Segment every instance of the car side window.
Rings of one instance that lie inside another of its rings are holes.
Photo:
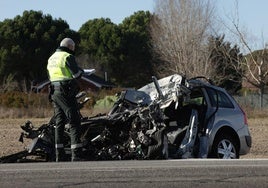
[[[213,107],[217,107],[216,106],[218,103],[219,107],[224,108],[234,108],[234,106],[231,101],[226,94],[220,91],[209,88],[207,88],[207,92],[208,90],[210,100]],[[218,98],[218,102],[217,100]]]

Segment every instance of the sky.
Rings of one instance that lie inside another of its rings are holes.
[[[268,43],[268,10],[267,12],[268,4],[268,0],[238,0],[237,2],[239,22],[239,26],[244,33],[246,33],[246,39],[252,43],[251,47],[257,49],[261,49],[266,45],[263,43]],[[215,1],[222,2],[217,4],[217,8],[219,15],[223,18],[225,18],[228,23],[230,23],[230,19],[228,19],[234,15],[236,11],[235,0],[217,0]]]
[[[150,11],[152,14],[154,10],[155,0],[72,0],[21,0],[0,0],[0,22],[7,18],[12,19],[18,15],[22,15],[23,11],[28,10],[42,11],[45,14],[49,14],[56,19],[60,18],[66,21],[72,30],[78,31],[82,24],[92,19],[99,18],[109,18],[113,23],[118,24],[122,22],[125,18],[130,16],[139,10]],[[241,27],[242,26],[246,27],[248,32],[259,37],[263,35],[264,39],[268,41],[268,26],[267,22],[268,18],[268,0],[238,0],[238,9]],[[235,0],[215,0],[219,14],[223,16],[234,14],[234,5]]]
[[[97,18],[110,18],[113,23],[118,24],[122,22],[125,18],[130,16],[136,12],[140,10],[147,10],[151,12],[153,11],[153,0],[63,0],[0,0],[0,22],[7,18],[11,19],[18,15],[22,15],[24,10],[30,10],[41,11],[45,14],[50,14],[54,18],[60,18],[66,21],[69,25],[71,29],[78,31],[83,24],[89,20]]]

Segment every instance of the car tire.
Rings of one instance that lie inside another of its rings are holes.
[[[239,157],[239,147],[237,142],[234,138],[229,135],[225,134],[221,135],[217,135],[219,136],[215,138],[214,143],[212,147],[211,157],[213,158],[226,159],[238,159]]]

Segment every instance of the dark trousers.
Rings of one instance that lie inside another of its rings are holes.
[[[78,109],[78,105],[74,94],[67,94],[69,93],[60,89],[55,89],[54,94],[53,92],[52,98],[54,109],[54,113],[56,125],[55,132],[55,141],[56,155],[56,159],[61,156],[57,156],[57,154],[62,154],[63,147],[64,141],[64,128],[66,123],[69,123],[70,127],[70,137],[71,141],[72,157],[76,157],[72,155],[79,155],[73,151],[78,151],[82,146],[80,139],[80,128],[81,124],[80,119],[80,115]]]

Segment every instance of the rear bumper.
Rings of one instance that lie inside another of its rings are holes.
[[[252,146],[252,140],[251,136],[245,136],[246,142],[249,148],[250,147]]]
[[[238,131],[238,133],[240,140],[240,155],[244,155],[248,154],[252,145],[252,138],[249,131],[248,126],[244,126],[243,128]]]

